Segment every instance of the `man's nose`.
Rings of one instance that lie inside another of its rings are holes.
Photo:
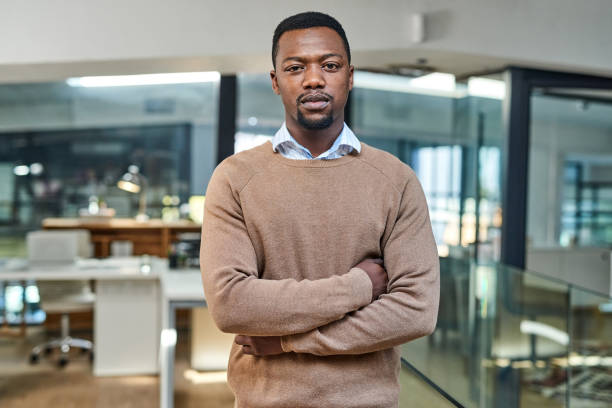
[[[324,88],[325,82],[321,69],[317,66],[318,67],[307,67],[305,71],[303,82],[303,89],[315,89]]]

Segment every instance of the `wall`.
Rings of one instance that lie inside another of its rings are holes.
[[[427,57],[430,64],[443,71],[462,73],[498,68],[508,63],[612,75],[612,4],[607,0],[591,0],[579,2],[572,0],[421,0],[405,1],[337,0],[333,2],[313,0],[305,7],[303,2],[270,0],[252,1],[177,0],[172,2],[157,0],[102,1],[72,0],[59,1],[37,0],[1,0],[0,5],[0,81],[18,81],[59,79],[68,76],[99,73],[207,70],[264,72],[270,68],[269,51],[273,29],[282,18],[307,8],[329,12],[343,23],[353,47],[356,64],[361,67],[380,67],[389,64],[413,64],[420,57]],[[426,41],[416,46],[410,42],[411,14],[417,12],[426,13]]]

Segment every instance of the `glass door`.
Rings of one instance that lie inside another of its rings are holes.
[[[529,248],[553,247],[566,249],[592,247],[612,247],[612,92],[598,92],[590,90],[553,88],[535,88],[532,94],[532,107],[528,211],[528,240]]]
[[[527,226],[526,267],[590,289],[609,291],[610,260],[610,249],[612,245],[612,91],[601,91],[572,88],[537,87],[532,90],[527,205]]]
[[[516,68],[509,68],[506,72],[507,93],[504,105],[504,117],[507,137],[503,165],[504,181],[502,243],[500,260],[504,264],[546,272],[547,269],[558,271],[562,265],[573,267],[561,255],[571,249],[591,250],[609,247],[612,242],[612,211],[612,172],[612,78]],[[562,278],[574,277],[585,281],[577,273]],[[584,252],[590,260],[598,258]]]
[[[537,295],[536,302],[545,304],[555,296],[564,299],[565,308],[557,306],[547,309],[546,316],[528,316],[535,328],[544,324],[549,332],[569,339],[566,352],[559,353],[558,358],[538,367],[538,357],[531,371],[520,372],[516,379],[557,404],[551,406],[598,406],[610,402],[593,386],[586,390],[584,385],[596,381],[609,381],[612,375],[607,362],[610,357],[610,346],[601,340],[608,334],[610,319],[606,301],[612,292],[611,278],[612,218],[612,79],[582,75],[514,68],[508,68],[506,80],[508,91],[504,111],[507,134],[504,167],[504,193],[501,262],[536,272],[536,276],[545,276],[553,282],[569,284],[572,290],[560,291],[549,283],[536,285],[538,289],[547,291],[547,295]],[[546,343],[547,333],[531,331],[528,340],[535,351]],[[521,274],[517,284],[529,284],[530,274]],[[515,288],[506,285],[503,292],[512,296]],[[510,406],[523,406],[521,398]]]

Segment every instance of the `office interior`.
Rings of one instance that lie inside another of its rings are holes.
[[[283,106],[270,87],[269,49],[273,28],[282,18],[304,10],[304,4],[261,2],[127,2],[120,7],[73,1],[52,8],[40,0],[33,9],[17,2],[1,3],[0,28],[15,44],[0,48],[0,406],[36,406],[233,407],[233,397],[224,379],[231,336],[218,331],[207,312],[197,260],[206,187],[215,166],[227,156],[269,141],[284,120]],[[359,1],[313,2],[311,8],[330,13],[343,24],[353,50],[354,84],[345,113],[346,122],[361,141],[391,153],[414,169],[426,194],[441,267],[441,303],[434,334],[403,345],[400,407],[612,407],[612,46],[612,5],[603,0],[580,3],[564,0],[532,2],[482,1]]]

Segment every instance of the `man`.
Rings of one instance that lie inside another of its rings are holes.
[[[412,170],[391,155],[360,143],[344,122],[344,108],[354,78],[349,45],[341,25],[329,15],[311,12],[295,15],[281,22],[274,33],[271,77],[273,90],[281,96],[285,109],[285,122],[272,141],[224,160],[215,171],[208,188],[202,235],[201,264],[205,294],[213,319],[222,331],[238,334],[230,354],[228,382],[236,397],[236,407],[327,407],[398,407],[399,344],[431,333],[435,326],[439,296],[439,274],[437,253],[423,191]]]

